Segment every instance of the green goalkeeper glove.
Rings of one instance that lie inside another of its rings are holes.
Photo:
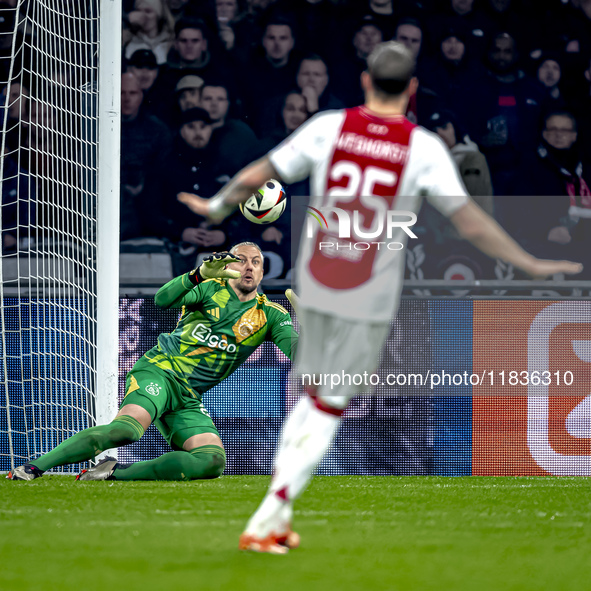
[[[229,264],[235,262],[240,262],[242,260],[229,252],[223,252],[221,253],[216,253],[205,258],[199,267],[189,272],[188,276],[192,283],[197,284],[207,279],[218,278],[240,278],[241,274],[238,270],[228,269],[225,267]]]

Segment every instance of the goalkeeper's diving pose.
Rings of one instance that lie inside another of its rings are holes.
[[[291,359],[297,340],[297,334],[293,329],[290,315],[285,309],[256,291],[263,276],[263,254],[255,243],[244,242],[233,247],[231,251],[210,256],[194,271],[175,278],[160,289],[155,298],[156,304],[164,308],[182,308],[182,314],[174,331],[159,336],[157,345],[138,360],[127,376],[125,397],[117,415],[111,423],[90,428],[77,433],[46,454],[8,473],[8,478],[15,480],[33,480],[55,466],[86,461],[103,451],[138,441],[153,421],[174,451],[152,460],[125,465],[108,458],[78,476],[78,480],[184,480],[216,478],[222,474],[225,464],[225,452],[218,432],[202,401],[202,395],[238,368],[261,343],[271,340]]]

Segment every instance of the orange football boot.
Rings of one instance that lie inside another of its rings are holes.
[[[264,538],[259,538],[252,534],[243,533],[240,537],[238,546],[240,550],[274,554],[286,554],[288,551],[288,547],[279,543],[279,539],[286,539],[290,535],[278,536],[273,533]]]
[[[287,533],[277,537],[277,543],[290,549],[294,549],[299,547],[301,539],[299,534],[293,531],[290,526]]]

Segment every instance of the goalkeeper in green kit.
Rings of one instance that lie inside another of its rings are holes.
[[[7,478],[15,480],[34,480],[53,467],[92,459],[102,451],[138,441],[153,421],[174,451],[152,460],[123,465],[111,458],[104,459],[91,469],[82,471],[77,480],[186,480],[216,478],[222,474],[225,464],[225,452],[218,432],[202,401],[202,395],[237,369],[261,343],[267,340],[274,342],[288,357],[293,358],[297,337],[287,310],[256,292],[263,275],[263,255],[256,243],[244,242],[233,247],[231,251],[210,256],[195,270],[174,279],[161,288],[155,296],[156,305],[165,308],[182,308],[182,313],[174,332],[160,335],[156,346],[139,359],[127,376],[125,396],[117,415],[111,423],[86,429],[69,438],[47,454],[9,472]]]

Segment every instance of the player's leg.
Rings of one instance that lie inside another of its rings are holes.
[[[308,389],[308,397],[301,399],[286,421],[280,445],[276,455],[274,476],[267,495],[249,522],[240,542],[239,548],[276,553],[284,552],[277,542],[282,540],[289,531],[293,501],[305,490],[313,471],[326,452],[338,428],[343,413],[349,401],[356,392],[356,388],[350,384],[333,391],[326,387]],[[317,364],[335,373],[362,374],[375,368],[379,351],[387,335],[387,326],[346,323],[313,314],[314,318],[306,319],[307,312],[299,317],[303,325],[299,353],[299,370],[305,373],[319,373]],[[348,342],[355,343],[355,347],[349,351],[341,345]]]
[[[269,489],[263,501],[248,523],[245,531],[240,540],[239,548],[279,554],[285,553],[286,547],[297,547],[300,538],[291,529],[293,503],[305,489],[310,480],[314,470],[328,449],[340,424],[341,417],[351,397],[340,397],[332,402],[343,405],[343,409],[328,405],[318,397],[316,389],[310,388],[307,396],[303,397],[294,408],[286,420],[281,441],[274,464],[274,475]]]
[[[76,434],[64,441],[51,451],[10,473],[8,477],[14,479],[32,479],[42,475],[46,471],[57,466],[73,463],[78,463],[92,459],[104,450],[123,446],[139,440],[152,421],[154,417],[158,415],[158,405],[148,398],[137,395],[141,390],[140,384],[151,384],[155,378],[153,368],[146,370],[131,371],[127,376],[126,395],[118,413],[111,423],[88,428]],[[162,396],[158,401],[159,405],[163,407],[166,401],[166,396]]]
[[[151,422],[150,415],[143,407],[135,406],[122,408],[111,423],[94,427],[81,431],[63,442],[53,450],[33,461],[32,464],[40,470],[45,471],[60,465],[83,462],[92,459],[104,450],[123,446],[139,440]]]
[[[218,432],[211,418],[200,400],[181,398],[179,393],[178,403],[174,409],[164,414],[155,424],[173,449],[178,450],[163,455],[153,460],[138,462],[129,465],[117,464],[109,478],[116,480],[189,480],[218,478],[225,468],[225,452]]]
[[[119,480],[163,480],[174,481],[204,479],[213,479],[222,475],[225,464],[225,452],[218,436],[210,437],[209,432],[199,435],[193,436],[191,446],[182,451],[174,451],[163,455],[153,460],[138,462],[128,465],[117,464],[110,479]]]
[[[164,388],[161,397],[149,396],[145,389],[150,390],[156,379],[165,384],[167,378],[163,372],[140,359],[127,377],[126,394],[118,414],[111,423],[86,429],[66,440],[50,452],[9,474],[8,478],[29,480],[41,475],[45,471],[53,467],[70,463],[76,463],[92,459],[98,454],[107,449],[122,446],[139,440],[154,418],[163,412],[166,406],[167,398],[166,388]],[[97,472],[104,471],[104,461],[97,468]]]
[[[95,458],[98,454],[107,449],[116,448],[139,440],[150,423],[149,415],[146,411],[147,419],[139,420],[130,413],[130,409],[121,410],[110,424],[92,427],[81,431],[64,441],[48,453],[10,472],[7,478],[15,480],[31,480],[38,477],[51,468],[63,465],[83,462]]]

